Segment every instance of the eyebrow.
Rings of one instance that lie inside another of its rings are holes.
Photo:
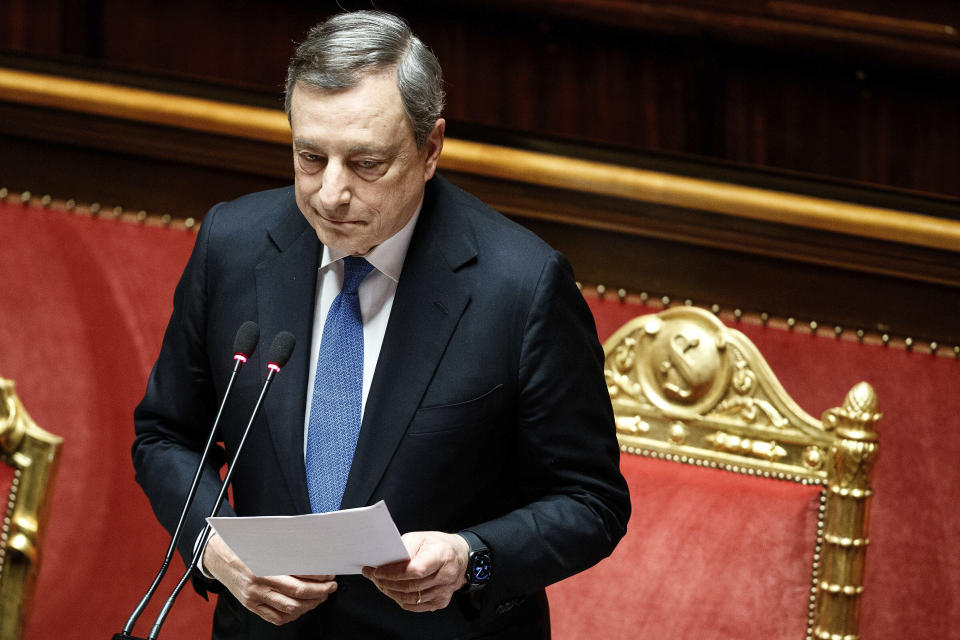
[[[348,155],[365,154],[389,156],[394,154],[393,148],[391,146],[381,145],[355,145],[348,150]]]
[[[294,137],[293,142],[294,146],[315,149],[319,147],[312,141],[302,137]]]
[[[361,144],[348,148],[348,155],[365,154],[363,153],[388,156],[395,155],[396,153],[393,147],[387,145]],[[296,137],[293,141],[294,146],[298,148],[313,150],[321,150],[320,145],[313,141],[302,137]]]

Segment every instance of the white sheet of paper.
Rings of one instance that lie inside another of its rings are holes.
[[[216,517],[206,519],[224,541],[250,569],[256,576],[289,575],[336,575],[359,574],[364,566],[377,566],[408,559],[409,555],[384,500],[371,506],[326,513],[295,516],[231,517]]]

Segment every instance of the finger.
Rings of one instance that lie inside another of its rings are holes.
[[[373,579],[391,579],[395,580],[410,579],[424,576],[420,575],[412,575],[417,572],[422,572],[422,568],[419,563],[414,565],[413,560],[407,560],[374,568],[368,567],[363,569],[363,576]]]
[[[402,593],[416,593],[419,591],[425,591],[431,588],[444,583],[445,581],[440,579],[438,574],[424,578],[406,580],[399,580],[375,579],[374,581],[380,590]]]
[[[298,618],[307,612],[313,609],[326,600],[326,595],[313,599],[298,599],[273,591],[268,591],[263,595],[263,599],[255,604],[251,603],[245,606],[267,620],[275,624],[284,624]]]
[[[378,579],[401,581],[423,579],[434,575],[444,564],[446,560],[438,550],[424,549],[418,554],[406,561],[381,566],[373,569],[371,578]]]
[[[381,590],[391,590],[410,593],[425,590],[440,585],[450,585],[459,586],[462,576],[458,566],[451,563],[443,563],[430,574],[418,578],[419,572],[412,571],[398,578],[388,577],[373,577],[372,579]]]
[[[453,590],[443,587],[435,587],[435,588],[420,592],[410,593],[397,593],[390,596],[400,606],[405,610],[413,612],[420,612],[433,611],[444,608],[449,605],[453,595]]]
[[[262,603],[261,603],[246,607],[265,621],[278,626],[286,623],[287,621],[285,615]]]
[[[260,603],[247,608],[266,621],[277,626],[284,625],[297,619],[304,613],[310,610],[290,612],[278,610],[265,603]]]
[[[296,575],[295,578],[307,581],[318,582],[327,582],[334,581],[336,577],[335,575]]]
[[[319,598],[325,598],[336,589],[337,582],[331,581],[324,582],[313,580],[304,580],[291,576],[274,576],[258,579],[259,584],[265,588],[296,600],[315,600]]]

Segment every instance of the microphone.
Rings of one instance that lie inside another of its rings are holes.
[[[240,370],[254,352],[259,340],[259,327],[255,322],[247,321],[241,325],[235,336],[234,345],[234,367],[218,411],[196,470],[194,478],[184,503],[178,523],[167,550],[161,567],[149,589],[141,599],[124,626],[121,634],[115,634],[113,640],[139,640],[130,635],[139,617],[155,593],[167,571],[181,537],[187,514],[194,500],[204,466],[212,449],[223,411],[237,375]]]
[[[252,426],[258,415],[268,390],[276,374],[285,366],[292,354],[296,343],[295,337],[290,332],[280,331],[274,339],[268,357],[267,373],[258,399],[231,461],[221,489],[209,517],[215,517],[226,496],[236,465]],[[175,600],[188,581],[191,574],[197,567],[212,529],[208,522],[201,535],[199,543],[188,567],[164,605],[156,620],[147,640],[157,640],[161,628]],[[128,640],[121,636],[115,636],[113,640]]]

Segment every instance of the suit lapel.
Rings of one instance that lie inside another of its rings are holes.
[[[360,435],[342,503],[347,508],[366,505],[375,490],[418,407],[448,342],[470,300],[467,278],[460,268],[476,257],[477,249],[471,227],[465,218],[460,220],[455,208],[444,205],[435,193],[440,178],[435,178],[428,189],[414,236],[407,254],[365,409]]]
[[[268,232],[279,253],[256,266],[257,300],[262,339],[259,354],[260,371],[266,371],[267,358],[274,336],[283,329],[292,333],[298,342],[292,357],[274,382],[264,404],[263,412],[285,480],[298,512],[310,513],[305,477],[303,452],[304,416],[318,261],[321,246],[314,232],[295,206]]]

